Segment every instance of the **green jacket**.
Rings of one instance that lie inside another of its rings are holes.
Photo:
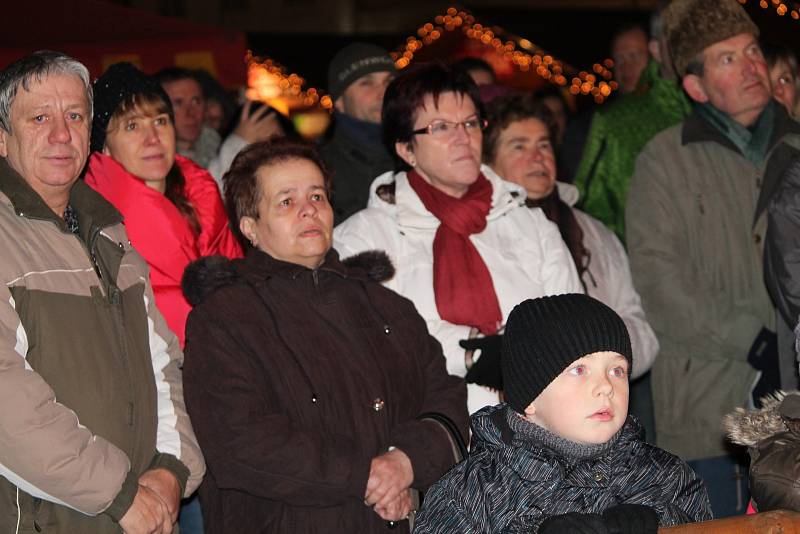
[[[629,183],[634,171],[636,158],[648,142],[659,132],[682,121],[691,110],[688,100],[679,86],[673,81],[659,77],[659,62],[651,60],[641,77],[636,92],[622,97],[608,106],[598,110],[594,115],[580,165],[573,181],[581,191],[581,208],[605,224],[625,243],[625,206]]]
[[[78,217],[79,235],[72,234],[63,219],[56,216],[33,189],[0,158],[0,296],[0,532],[62,534],[122,532],[117,522],[129,508],[136,492],[138,475],[150,468],[161,467],[173,472],[186,492],[195,490],[203,474],[205,466],[184,408],[180,367],[182,356],[177,339],[155,307],[146,263],[131,247],[116,209],[80,180],[71,189],[70,202]]]
[[[658,445],[687,460],[725,455],[722,415],[746,404],[757,372],[746,361],[750,346],[763,326],[774,330],[775,312],[763,283],[762,245],[766,224],[764,210],[786,164],[800,146],[800,126],[781,110],[776,120],[766,164],[757,169],[714,127],[694,113],[682,123],[657,135],[640,154],[630,188],[626,211],[629,254],[635,285],[641,296],[648,319],[655,330],[661,346],[652,377]]]

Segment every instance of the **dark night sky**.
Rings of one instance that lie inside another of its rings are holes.
[[[622,25],[637,22],[647,26],[649,17],[648,13],[640,11],[531,10],[483,7],[469,10],[481,23],[500,26],[510,32],[526,38],[579,69],[588,68],[595,62],[607,57],[610,39],[615,29]],[[406,37],[412,34],[417,28],[409,28],[405,33],[393,35],[370,35],[348,36],[313,34],[248,34],[248,43],[255,53],[266,53],[293,71],[304,75],[312,86],[325,86],[327,64],[337,50],[355,39],[376,43],[392,50],[404,42]],[[792,20],[789,16],[779,17],[771,10],[762,10],[756,2],[748,2],[747,9],[762,31],[762,37],[792,46],[800,53],[800,21]],[[428,21],[420,20],[420,25]]]

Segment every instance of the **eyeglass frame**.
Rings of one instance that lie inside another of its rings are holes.
[[[466,123],[474,120],[479,123],[479,131],[482,132],[488,127],[488,121],[486,118],[482,118],[476,114],[473,118],[469,118],[463,121],[454,121],[436,120],[430,123],[426,126],[420,129],[412,130],[411,134],[416,135],[425,134],[430,135],[434,135],[431,130],[434,124],[442,124],[453,125],[454,128],[453,133],[457,132],[459,125],[464,128],[465,133],[470,134],[470,130],[467,129]]]

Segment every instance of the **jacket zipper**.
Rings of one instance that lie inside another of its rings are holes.
[[[128,393],[126,417],[129,426],[135,427],[135,415],[134,390],[132,382],[132,376],[129,363],[128,344],[125,336],[124,319],[121,304],[120,290],[108,277],[104,278],[94,250],[97,239],[102,229],[95,226],[90,233],[89,240],[85,247],[101,282],[101,286],[104,291],[107,303],[111,309],[111,317],[112,327],[117,337],[121,363],[125,374]],[[134,448],[131,455],[132,461],[138,451]],[[133,448],[137,445],[133,443]]]

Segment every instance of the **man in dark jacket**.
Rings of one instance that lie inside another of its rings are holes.
[[[322,148],[322,154],[329,171],[333,174],[333,192],[332,201],[336,225],[358,211],[367,207],[371,183],[378,176],[393,169],[393,159],[384,147],[381,137],[381,112],[384,92],[395,71],[394,62],[385,50],[374,45],[363,43],[353,43],[339,51],[330,63],[328,75],[328,89],[334,101],[335,130],[331,141]]]
[[[775,310],[764,285],[762,248],[766,227],[765,211],[780,181],[781,174],[800,147],[800,127],[772,97],[767,67],[757,40],[759,31],[737,0],[727,0],[711,3],[701,0],[674,0],[664,12],[665,32],[677,72],[694,108],[685,121],[658,134],[647,144],[637,160],[626,206],[626,231],[633,278],[648,317],[662,346],[652,372],[657,445],[687,460],[707,484],[716,517],[744,513],[747,502],[746,465],[731,456],[719,422],[731,409],[756,400],[785,381],[797,381],[791,352],[788,366],[781,365],[775,343]]]
[[[532,533],[545,534],[578,533],[655,534],[658,527],[711,519],[710,508],[704,485],[682,460],[643,441],[639,423],[627,414],[629,373],[632,360],[630,340],[624,322],[615,312],[597,300],[582,294],[568,294],[528,300],[514,308],[506,325],[503,350],[503,375],[507,404],[484,408],[472,417],[472,451],[468,459],[449,472],[426,494],[414,533]]]

